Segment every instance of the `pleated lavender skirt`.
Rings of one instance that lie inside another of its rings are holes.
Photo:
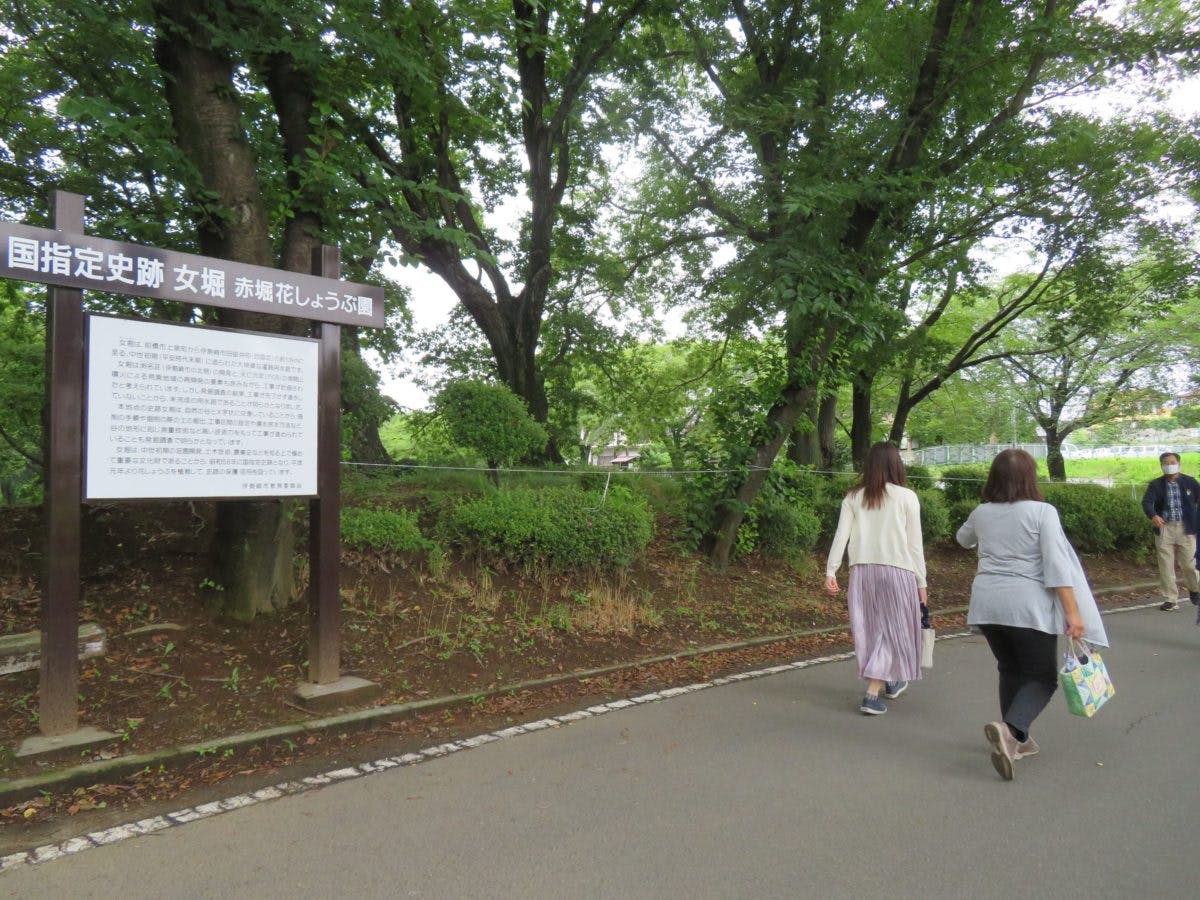
[[[851,566],[848,589],[849,617],[856,653],[858,673],[861,678],[889,681],[913,681],[921,678],[920,659],[922,640],[920,621],[920,605],[916,575],[909,570],[880,564],[860,564]]]

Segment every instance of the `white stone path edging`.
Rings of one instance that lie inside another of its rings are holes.
[[[163,830],[274,799],[308,792],[332,784],[400,767],[413,765],[494,742],[550,728],[555,728],[588,718],[692,693],[710,688],[853,658],[853,652],[844,652],[721,677],[684,686],[669,688],[627,699],[620,699],[557,716],[533,721],[468,738],[436,745],[418,751],[381,759],[277,784],[254,791],[113,827],[63,841],[0,857],[0,873]],[[970,636],[970,630],[937,636],[938,641]],[[1104,612],[1132,611],[1157,606],[1151,603]]]
[[[162,830],[285,796],[300,794],[332,784],[399,767],[414,765],[453,753],[549,728],[555,728],[588,718],[692,693],[709,688],[851,658],[854,653],[840,653],[727,676],[679,687],[673,687],[627,699],[620,699],[557,716],[533,721],[468,738],[432,746],[419,751],[381,759],[281,783],[250,792],[87,834],[83,836],[0,857],[0,873]],[[946,635],[938,640],[956,636]]]

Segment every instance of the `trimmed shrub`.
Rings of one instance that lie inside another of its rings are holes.
[[[963,465],[943,468],[940,475],[946,500],[951,508],[964,501],[970,501],[973,507],[981,502],[981,493],[991,467],[983,465]]]
[[[1148,550],[1151,539],[1144,515],[1139,503],[1123,491],[1115,490],[1092,484],[1061,484],[1042,484],[1041,489],[1047,501],[1056,507],[1066,533],[1078,551],[1084,553],[1101,553],[1119,551],[1142,553]]]
[[[418,525],[416,514],[407,510],[394,510],[348,507],[342,509],[340,516],[341,540],[345,545],[362,549],[374,549],[400,552],[423,551],[433,549],[434,543],[423,536]]]
[[[942,492],[936,489],[916,489],[920,505],[923,542],[928,545],[947,541],[951,536],[951,521],[949,507]]]
[[[491,467],[511,464],[517,460],[544,449],[548,439],[545,429],[532,418],[523,400],[503,384],[465,380],[448,383],[435,398],[435,406],[454,440],[460,445],[478,451]]]
[[[758,549],[766,553],[790,559],[813,550],[826,534],[830,536],[835,528],[841,500],[852,477],[832,478],[801,468],[789,460],[783,459],[776,462],[759,496],[749,512],[738,541],[739,550]]]
[[[757,528],[757,547],[765,553],[786,558],[792,558],[815,547],[820,534],[821,521],[812,510],[800,505],[790,504],[779,498],[773,498],[755,506],[753,513],[754,523]]]
[[[922,490],[933,487],[938,479],[933,474],[931,469],[926,466],[914,464],[906,467],[906,473],[909,487],[916,491]]]
[[[948,505],[948,510],[950,526],[952,536],[965,523],[970,514],[980,503],[974,500],[961,500]]]
[[[461,503],[443,518],[440,531],[447,541],[462,550],[528,567],[542,567],[558,571],[629,565],[644,551],[653,534],[653,517],[644,501],[623,486],[613,486],[602,500],[602,493],[566,487],[541,489],[512,488]]]
[[[667,519],[679,522],[684,517],[685,511],[684,489],[682,483],[674,478],[659,476],[634,476],[625,476],[621,483],[643,498],[655,515],[656,520]]]

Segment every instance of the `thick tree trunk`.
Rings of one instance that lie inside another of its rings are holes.
[[[205,255],[261,265],[273,265],[268,222],[257,173],[257,163],[247,139],[235,93],[233,63],[211,47],[211,35],[202,20],[210,4],[180,0],[162,0],[154,5],[158,35],[156,50],[175,129],[177,144],[199,173],[199,183],[189,185],[195,206],[200,250]],[[219,502],[212,556],[224,612],[236,618],[246,620],[290,601],[293,593],[292,527],[282,502],[256,500]],[[286,324],[277,317],[221,309],[217,320],[225,326],[258,331],[295,333],[304,326],[296,319]]]
[[[792,433],[788,454],[790,460],[800,466],[820,467],[822,459],[817,423],[819,405],[814,398],[800,418]]]
[[[379,392],[379,377],[362,358],[358,329],[343,327],[342,332],[342,390],[342,426],[347,435],[350,459],[359,463],[388,464],[393,461],[380,440],[379,429],[395,411],[396,406]]]
[[[906,428],[907,418],[916,404],[910,397],[911,381],[907,378],[902,381],[895,413],[889,433],[889,441],[897,446],[901,446]]]
[[[872,392],[875,373],[861,370],[853,379],[852,393],[851,453],[854,466],[857,471],[861,468],[872,443],[873,422],[872,407]]]
[[[825,471],[832,472],[836,470],[839,461],[837,453],[835,436],[837,400],[836,395],[829,395],[822,398],[819,406],[817,422],[817,432],[821,455],[821,465]]]
[[[512,295],[497,272],[494,296],[475,278],[468,274],[453,245],[416,245],[426,265],[450,287],[488,342],[496,368],[496,377],[524,400],[534,420],[544,425],[548,422],[549,404],[537,358],[541,317],[547,285],[541,282],[528,284],[518,295]],[[545,455],[550,462],[563,462],[561,452],[552,437]],[[405,235],[397,233],[398,239],[404,244]],[[533,296],[534,290],[542,290],[541,296]]]
[[[217,503],[212,555],[217,576],[222,611],[232,618],[245,621],[288,604],[294,599],[295,583],[293,567],[294,531],[285,500],[226,502]]]
[[[1047,453],[1046,458],[1049,478],[1053,481],[1066,481],[1065,460],[1062,454],[1062,445],[1066,437],[1056,428],[1044,426]]]

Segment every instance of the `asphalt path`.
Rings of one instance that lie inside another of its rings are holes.
[[[205,898],[794,898],[1193,898],[1198,896],[1197,841],[1200,837],[1200,629],[1187,605],[1179,614],[1144,610],[1107,617],[1113,648],[1105,654],[1118,694],[1091,720],[1070,716],[1060,695],[1036,724],[1041,756],[1019,762],[1015,781],[1003,782],[992,769],[981,728],[995,714],[995,666],[983,640],[974,636],[939,642],[933,671],[876,718],[857,713],[859,685],[850,659],[722,685],[356,778],[0,874],[0,897]]]

